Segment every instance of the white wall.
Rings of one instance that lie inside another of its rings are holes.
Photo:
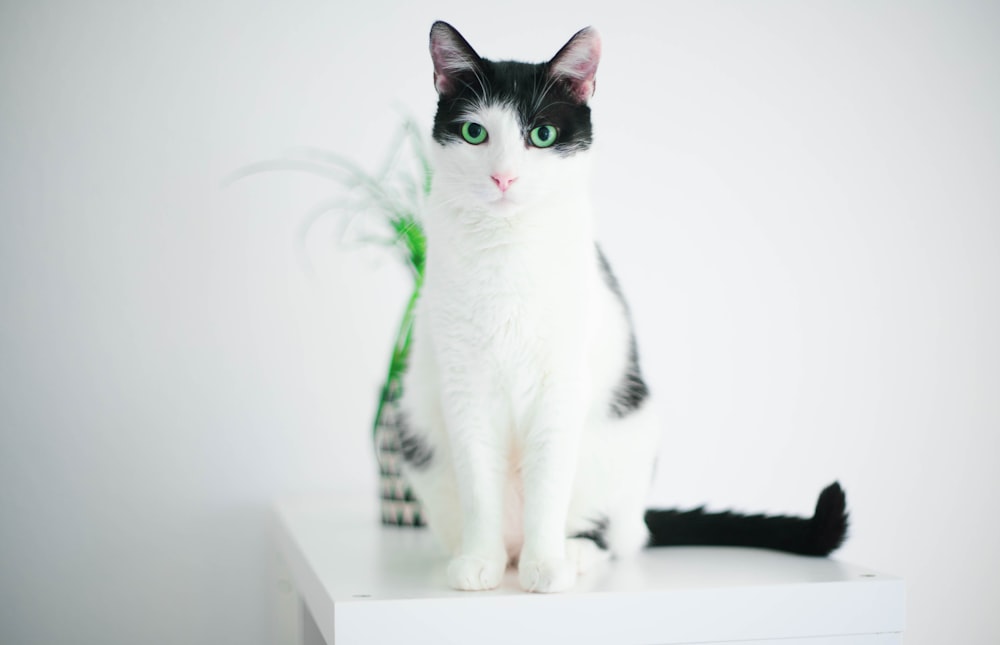
[[[220,180],[237,167],[307,144],[343,152],[372,167],[397,124],[396,103],[428,122],[434,103],[425,33],[435,17],[451,20],[485,56],[546,59],[578,28],[592,23],[604,33],[605,55],[593,108],[602,158],[595,187],[605,247],[633,304],[645,366],[664,410],[664,447],[654,501],[807,513],[819,488],[838,477],[849,492],[854,534],[839,556],[908,578],[909,644],[987,643],[998,630],[996,454],[1000,454],[1000,308],[1000,9],[993,2],[747,2],[496,4],[442,1],[431,11],[411,3],[49,2],[0,4],[0,640],[4,643],[269,643],[267,508],[271,499],[292,493],[340,490],[375,497],[369,426],[392,331],[405,296],[407,278],[392,258],[339,245],[339,224],[328,220],[308,241],[316,276],[307,277],[294,244],[303,213],[331,192],[324,181],[288,174],[262,175],[220,190]]]

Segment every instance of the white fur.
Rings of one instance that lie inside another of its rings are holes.
[[[468,117],[488,129],[487,143],[433,145],[434,184],[425,222],[429,252],[402,401],[410,430],[434,450],[426,468],[405,467],[432,529],[455,556],[448,567],[449,583],[459,589],[489,589],[498,585],[508,562],[518,562],[520,583],[525,590],[547,592],[571,588],[578,574],[606,556],[591,540],[567,538],[594,529],[594,520],[610,520],[606,538],[612,554],[625,554],[642,546],[647,534],[642,520],[658,434],[649,403],[620,420],[609,413],[612,392],[625,373],[630,333],[626,311],[601,277],[595,249],[589,190],[589,150],[566,156],[524,145],[522,126],[509,108],[479,106]],[[518,177],[505,193],[490,178],[496,174]]]

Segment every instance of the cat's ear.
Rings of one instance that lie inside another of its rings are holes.
[[[593,95],[596,85],[596,74],[601,52],[601,42],[598,32],[591,27],[586,27],[575,34],[559,51],[548,64],[550,75],[567,83],[573,94],[581,103],[585,103]]]
[[[436,21],[432,26],[430,33],[430,51],[434,67],[434,80],[436,89],[439,94],[448,94],[456,90],[460,85],[462,76],[474,76],[480,71],[481,59],[459,32],[446,22]]]

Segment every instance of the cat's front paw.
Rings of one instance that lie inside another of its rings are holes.
[[[565,591],[573,587],[576,581],[577,573],[577,563],[569,559],[526,559],[522,557],[519,563],[519,581],[521,586],[525,591],[542,593],[549,593]]]
[[[452,559],[448,566],[447,573],[449,585],[454,589],[466,591],[474,591],[494,589],[500,585],[508,560],[467,555],[461,555]]]

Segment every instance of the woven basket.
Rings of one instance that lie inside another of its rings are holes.
[[[415,527],[424,525],[421,506],[401,471],[402,454],[398,420],[400,416],[399,401],[401,390],[398,381],[392,381],[383,389],[383,395],[376,417],[374,432],[374,439],[380,474],[380,490],[381,516],[383,524]]]

